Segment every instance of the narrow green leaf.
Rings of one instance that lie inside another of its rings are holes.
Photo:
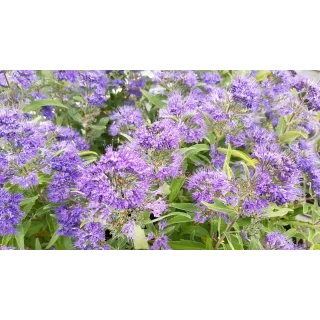
[[[38,238],[36,238],[35,243],[35,249],[38,250],[42,250],[42,248],[40,242]]]
[[[174,179],[170,187],[170,189],[169,202],[173,202],[175,200],[179,193],[184,183],[185,179],[185,177],[178,177]]]
[[[202,201],[202,202],[205,206],[211,210],[228,214],[229,215],[232,217],[236,215],[237,213],[234,209],[230,208],[222,202],[216,199],[214,199],[214,203],[212,204],[206,203],[208,202]]]
[[[192,203],[171,203],[170,206],[171,207],[181,210],[189,212],[196,212],[198,210],[198,206]]]
[[[168,221],[168,225],[170,225],[180,223],[184,223],[192,221],[190,217],[182,216],[176,216],[174,217],[169,220]]]
[[[296,138],[300,137],[305,138],[305,139],[309,137],[305,134],[301,132],[295,131],[288,131],[280,136],[279,139],[282,143],[289,143],[295,140]]]
[[[133,138],[128,135],[124,133],[121,133],[120,131],[119,135],[123,136],[125,138],[130,142],[134,141],[133,140]]]
[[[93,155],[98,156],[98,154],[96,152],[92,151],[83,151],[78,153],[82,158],[82,156]]]
[[[183,240],[179,241],[169,241],[169,245],[172,249],[177,250],[205,250],[206,248],[206,246],[202,243],[189,240]]]
[[[46,249],[48,249],[52,247],[58,239],[60,235],[59,235],[56,233],[54,233],[47,246],[46,245]]]
[[[276,132],[279,138],[282,134],[283,134],[286,126],[286,123],[284,117],[280,117],[280,118],[277,125],[276,130]]]
[[[203,227],[199,226],[188,226],[184,228],[183,229],[180,235],[189,234],[194,236],[203,237],[209,237],[209,233],[208,230]]]
[[[68,107],[56,100],[46,99],[44,100],[37,100],[32,102],[25,106],[24,105],[23,111],[26,112],[35,111],[41,108],[41,107],[49,105],[56,106],[66,109],[68,109]]]
[[[30,203],[34,203],[38,198],[39,197],[37,194],[36,196],[28,198],[24,198],[20,203],[20,206],[24,206]]]
[[[149,102],[153,104],[159,108],[161,108],[165,106],[165,103],[155,96],[150,94],[150,93],[145,90],[141,89],[142,94],[149,100]]]
[[[191,219],[190,215],[186,213],[182,212],[174,212],[170,213],[166,215],[165,215],[153,220],[151,220],[145,223],[145,225],[146,225],[160,221],[171,216],[183,216]]]
[[[206,244],[206,250],[213,250],[213,247],[212,240],[208,235],[208,238],[207,236],[205,240]]]
[[[286,236],[291,238],[295,236],[297,232],[297,230],[293,228],[288,230],[283,234]]]
[[[241,151],[237,150],[223,148],[219,147],[220,148],[217,148],[219,152],[223,153],[227,155],[225,164],[226,163],[229,164],[230,158],[232,156],[239,158],[243,160],[250,166],[254,168],[255,166],[255,160],[251,159],[248,155]]]
[[[268,70],[259,70],[256,76],[256,80],[259,81],[261,81],[265,79],[271,72]]]

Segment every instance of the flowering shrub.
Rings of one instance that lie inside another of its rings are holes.
[[[319,145],[320,85],[292,71],[218,71],[162,71],[152,72],[130,71],[78,71],[68,70],[46,71],[0,71],[0,249],[83,249],[87,250],[132,249],[221,249],[278,250],[320,249],[319,225],[320,171]]]

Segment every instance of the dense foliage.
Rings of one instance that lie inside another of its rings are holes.
[[[0,72],[0,249],[209,249],[268,249],[320,249],[319,225],[320,171],[319,144],[320,86],[310,79],[301,76],[294,71],[149,71],[80,71],[68,70],[46,71],[17,70]]]

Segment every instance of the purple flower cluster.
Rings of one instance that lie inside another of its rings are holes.
[[[19,207],[20,203],[23,198],[22,194],[12,194],[0,187],[0,235],[9,235],[17,233],[17,227],[22,219],[24,214]]]
[[[302,248],[298,246],[293,243],[292,240],[287,237],[278,231],[274,231],[276,232],[268,233],[266,236],[266,249],[273,250],[297,250]]]
[[[57,127],[51,122],[39,122],[29,117],[25,117],[19,110],[3,108],[0,112],[0,132],[2,147],[0,150],[0,184],[2,188],[8,184],[19,186],[20,189],[30,189],[38,186],[40,184],[38,173],[52,177],[47,189],[45,191],[48,200],[55,202],[60,202],[70,197],[71,187],[74,186],[76,176],[79,175],[80,169],[82,163],[77,151],[86,150],[88,146],[82,137],[76,132],[70,129]]]
[[[219,246],[216,233],[227,224],[234,227],[232,239],[238,236],[237,245],[242,245],[241,235],[250,244],[252,234],[265,240],[265,248],[291,250],[299,248],[293,241],[278,231],[265,234],[263,219],[273,219],[277,213],[271,210],[294,211],[307,198],[317,213],[317,200],[320,200],[319,134],[320,86],[292,71],[269,71],[262,80],[261,73],[255,72],[244,74],[229,72],[232,77],[227,85],[223,72],[167,71],[156,72],[153,79],[149,81],[140,71],[91,71],[57,70],[49,77],[53,88],[42,90],[44,83],[40,71],[0,71],[0,236],[14,235],[22,219],[29,214],[30,207],[20,203],[25,196],[36,199],[31,217],[35,218],[51,209],[50,218],[54,215],[58,226],[57,234],[71,238],[75,248],[86,250],[106,250],[114,248],[136,246],[137,233],[145,232],[147,244],[152,250],[170,249],[169,238],[176,240],[181,230],[184,241],[192,228],[199,228],[191,236],[201,242],[210,228],[210,239]],[[171,202],[186,203],[192,208],[189,218],[195,220],[185,226],[171,227],[179,220],[170,216],[180,207]],[[36,106],[32,112],[24,112],[16,106],[44,99],[56,99],[64,102],[69,110],[61,116],[65,109],[52,101]],[[155,96],[142,95],[141,89],[151,86],[150,92],[162,92]],[[235,218],[244,220],[249,226],[230,223]],[[82,152],[90,149],[82,134],[92,143],[92,152]],[[125,97],[119,106],[116,100]],[[274,229],[271,221],[268,231]],[[3,242],[10,247],[12,242]],[[312,222],[317,218],[313,213]]]
[[[126,106],[119,108],[119,110],[113,112],[110,116],[110,118],[113,122],[109,128],[109,132],[111,136],[115,136],[121,133],[132,135],[136,129],[145,124],[144,122],[141,110],[138,109],[133,106]]]

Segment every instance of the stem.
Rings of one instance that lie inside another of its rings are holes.
[[[8,88],[11,88],[10,83],[7,76],[6,71],[4,71],[4,76],[8,86]]]
[[[211,219],[210,224],[210,236],[213,241],[213,232],[214,234],[213,230],[214,232],[213,227],[213,219]]]
[[[223,241],[226,236],[226,232],[227,234],[231,229],[234,224],[238,219],[240,215],[238,214],[234,219],[228,226],[228,227],[225,232],[222,236],[220,239],[219,237],[219,239],[216,245],[215,244],[215,249],[219,249],[218,248]]]
[[[44,195],[42,195],[42,193],[40,191],[37,186],[33,186],[39,196],[41,200],[44,205],[48,202],[47,201]]]

